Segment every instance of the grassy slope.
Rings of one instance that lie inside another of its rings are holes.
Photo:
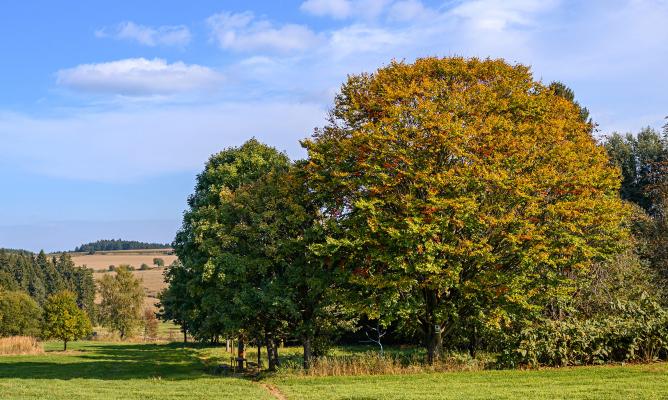
[[[207,375],[205,366],[198,357],[226,358],[220,348],[214,349],[184,348],[179,344],[141,344],[88,342],[72,343],[67,353],[59,352],[61,343],[47,343],[45,355],[0,357],[0,399],[26,399],[41,398],[74,400],[83,399],[168,399],[184,398],[215,399],[225,398],[270,399],[268,391],[257,383],[244,379]],[[668,363],[649,365],[552,369],[537,371],[496,371],[386,376],[312,378],[306,377],[277,376],[263,381],[278,387],[290,399],[514,399],[518,398],[543,399],[668,399]]]
[[[160,399],[193,398],[203,399],[238,398],[266,399],[271,398],[265,389],[247,380],[232,378],[224,378],[208,375],[193,349],[184,349],[177,345],[125,344],[107,344],[95,342],[72,343],[68,353],[59,353],[60,343],[47,344],[47,354],[40,356],[24,356],[0,357],[0,399],[65,399],[69,400],[88,399]]]
[[[544,370],[540,371],[494,371],[412,375],[408,376],[342,377],[310,378],[284,378],[273,381],[288,398],[301,399],[501,399],[668,399],[668,363],[652,365],[588,367]]]

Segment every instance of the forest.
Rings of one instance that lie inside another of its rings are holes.
[[[136,250],[153,249],[166,249],[170,247],[170,244],[152,243],[148,243],[137,241],[132,241],[117,239],[111,239],[109,240],[100,240],[93,242],[80,245],[75,248],[74,252],[81,252],[92,253],[100,251]]]
[[[161,319],[175,322],[198,341],[215,343],[234,338],[241,359],[247,346],[265,347],[270,370],[276,368],[281,343],[297,343],[303,347],[303,366],[306,370],[333,345],[348,340],[423,346],[427,364],[436,364],[451,352],[493,353],[499,367],[583,365],[630,361],[649,361],[668,358],[668,299],[665,282],[668,277],[668,125],[661,133],[646,127],[636,135],[602,134],[566,85],[536,81],[527,67],[502,61],[455,58],[421,58],[413,63],[393,62],[371,74],[350,75],[337,94],[326,124],[300,143],[309,156],[293,162],[285,154],[254,139],[212,155],[198,179],[173,246],[181,262],[164,273],[169,286],[161,295]]]

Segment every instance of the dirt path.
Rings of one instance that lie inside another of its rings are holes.
[[[287,398],[275,385],[264,383],[260,383],[260,385],[266,389],[273,397],[279,400],[287,400]]]

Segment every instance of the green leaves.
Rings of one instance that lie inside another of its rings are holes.
[[[121,340],[132,335],[142,323],[142,311],[144,302],[145,294],[140,281],[131,272],[124,268],[118,268],[114,276],[107,274],[99,281],[99,290],[101,298],[101,302],[99,307],[100,313],[100,319],[103,325],[120,334]]]
[[[327,243],[336,245],[318,247],[319,255],[341,260],[356,280],[376,289],[406,291],[406,282],[412,282],[412,295],[419,298],[435,290],[435,309],[420,312],[422,324],[454,325],[478,312],[489,317],[490,324],[499,324],[499,316],[520,313],[536,316],[551,297],[568,297],[575,287],[574,281],[593,261],[604,259],[615,253],[617,243],[628,234],[622,225],[628,211],[617,197],[617,171],[608,164],[606,154],[590,135],[591,126],[583,117],[582,109],[562,89],[548,88],[534,81],[527,67],[494,60],[451,58],[424,58],[412,64],[395,62],[373,73],[350,77],[337,96],[331,122],[303,144],[310,157],[306,169],[312,194],[323,202]]]
[[[78,308],[75,295],[71,292],[67,291],[62,291],[49,296],[44,306],[43,328],[42,333],[43,337],[47,339],[52,338],[62,340],[66,350],[67,342],[81,339],[91,334],[92,330],[91,324],[85,312]]]

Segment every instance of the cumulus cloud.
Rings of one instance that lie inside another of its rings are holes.
[[[281,53],[286,53],[307,50],[316,44],[318,40],[317,35],[310,29],[304,25],[288,24],[276,26],[265,19],[257,18],[250,12],[236,13],[222,12],[211,16],[206,20],[211,32],[212,39],[216,41],[221,48],[242,52],[259,51],[273,51]]]
[[[152,27],[138,24],[131,21],[125,21],[112,28],[105,28],[95,31],[97,37],[109,37],[121,40],[127,40],[134,41],[140,44],[153,47],[158,45],[183,47],[189,44],[192,38],[190,30],[185,25]]]
[[[112,94],[131,96],[164,95],[208,89],[215,85],[219,84],[222,78],[220,74],[210,68],[193,64],[189,65],[182,62],[169,63],[162,59],[133,58],[103,63],[84,64],[57,72],[57,84],[74,90],[91,93]]]

